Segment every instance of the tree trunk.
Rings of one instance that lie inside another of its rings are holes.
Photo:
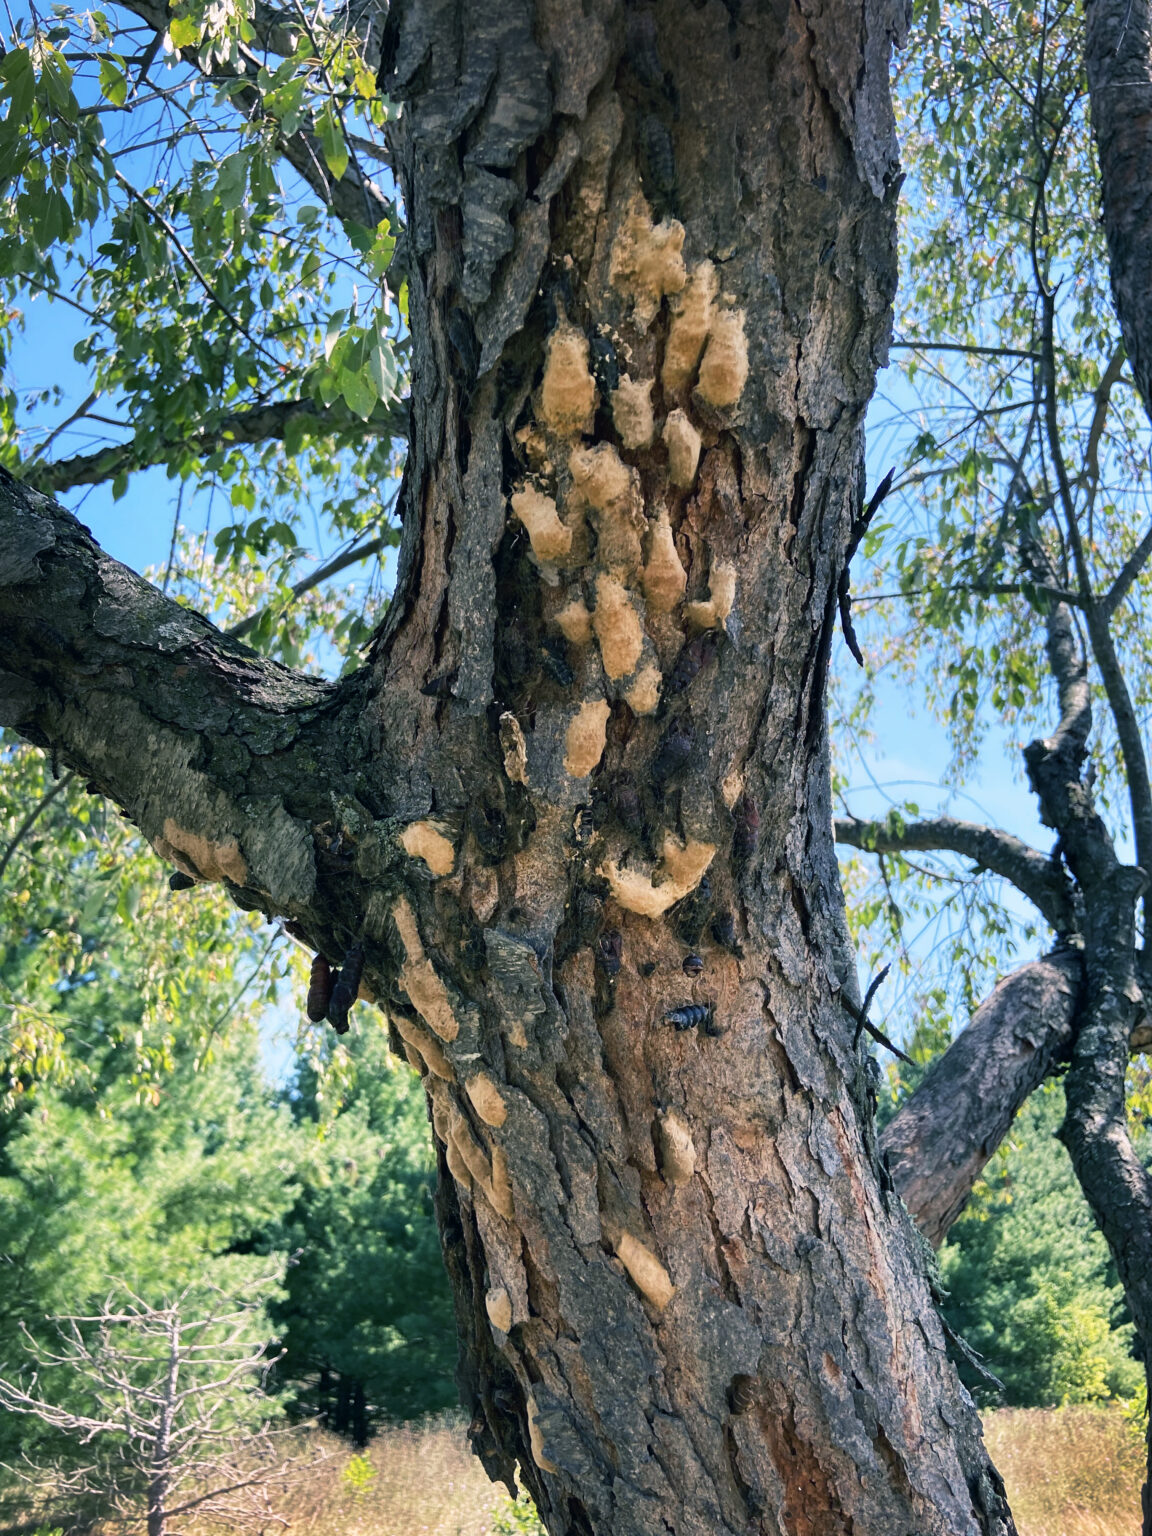
[[[437,1204],[463,1345],[461,1380],[477,1450],[496,1477],[522,1472],[552,1533],[970,1533],[1014,1530],[972,1403],[955,1378],[906,1213],[880,1184],[865,1077],[841,995],[858,1002],[834,856],[823,698],[842,559],[862,497],[862,420],[891,319],[896,173],[886,62],[904,14],[868,4],[574,4],[396,0],[381,40],[383,85],[404,107],[394,138],[407,209],[413,419],[398,589],[367,669],[333,689],[257,661],[104,560],[66,516],[11,489],[0,501],[0,615],[13,637],[0,696],[6,716],[117,797],[165,855],[197,878],[225,879],[239,902],[277,913],[343,969],[328,1011],[339,1028],[361,981],[387,1007],[397,1043],[424,1077],[442,1165]]]

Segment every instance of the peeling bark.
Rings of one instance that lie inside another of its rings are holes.
[[[68,515],[8,486],[0,535],[0,616],[15,638],[2,691],[7,716],[127,806],[150,838],[197,878],[224,878],[239,901],[281,914],[334,966],[354,950],[426,1090],[441,1163],[437,1207],[463,1344],[460,1378],[476,1448],[494,1476],[524,1476],[551,1532],[1009,1533],[1014,1529],[971,1402],[954,1375],[908,1217],[879,1181],[865,1077],[840,996],[856,994],[835,863],[823,697],[841,564],[859,502],[862,418],[890,327],[896,172],[886,61],[904,15],[881,4],[744,8],[673,0],[642,8],[407,0],[391,7],[381,45],[383,87],[405,105],[392,144],[409,214],[412,422],[398,591],[363,673],[335,688],[304,682],[255,659],[102,558]]]

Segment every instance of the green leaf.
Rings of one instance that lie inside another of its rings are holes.
[[[342,369],[339,376],[341,392],[350,410],[365,420],[371,415],[376,405],[377,397],[375,386],[363,369]]]
[[[22,125],[29,116],[35,97],[36,81],[30,52],[24,47],[11,50],[0,63],[0,78],[3,82],[2,93],[10,102],[6,123],[9,128]]]
[[[329,172],[337,182],[342,178],[348,166],[349,158],[342,124],[332,104],[328,103],[316,119],[315,128]]]
[[[99,62],[99,81],[102,94],[111,104],[118,107],[123,106],[126,99],[128,84],[121,62],[106,54]]]
[[[201,37],[201,23],[196,17],[190,15],[181,17],[172,17],[169,22],[168,33],[174,48],[180,50],[198,45]]]

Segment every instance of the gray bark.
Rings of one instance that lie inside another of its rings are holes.
[[[841,563],[860,500],[861,422],[890,326],[896,167],[886,60],[904,17],[880,5],[747,9],[675,0],[640,9],[415,0],[393,7],[381,46],[385,89],[405,102],[393,145],[408,210],[413,362],[412,427],[399,588],[365,671],[333,688],[258,661],[103,558],[66,514],[9,486],[0,500],[0,620],[10,634],[4,714],[128,807],[155,845],[197,877],[225,879],[238,901],[280,915],[334,963],[362,944],[365,981],[426,1084],[441,1161],[438,1208],[463,1345],[461,1380],[476,1449],[496,1476],[522,1469],[551,1532],[1009,1533],[1014,1529],[971,1402],[955,1378],[908,1217],[879,1181],[865,1081],[841,995],[854,989],[835,862],[823,698]],[[613,366],[638,387],[614,395]]]

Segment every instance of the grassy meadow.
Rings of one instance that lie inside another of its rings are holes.
[[[329,1442],[334,1454],[304,1486],[293,1491],[290,1510],[281,1510],[299,1536],[472,1536],[532,1530],[522,1511],[514,1514],[505,1490],[492,1485],[468,1450],[464,1427],[456,1422],[442,1421],[423,1427],[405,1427],[381,1434],[363,1456],[352,1456],[336,1442]],[[1118,1408],[1070,1407],[1058,1410],[996,1410],[984,1416],[987,1442],[1006,1484],[1021,1536],[1138,1536],[1143,1442]]]
[[[351,1452],[345,1443],[319,1433],[300,1434],[302,1459],[319,1458],[306,1475],[270,1490],[270,1517],[263,1530],[322,1536],[531,1536],[540,1530],[526,1498],[514,1505],[503,1488],[492,1484],[468,1449],[464,1425],[457,1419],[442,1419],[383,1432],[364,1453]],[[1138,1536],[1143,1457],[1142,1439],[1118,1408],[1070,1407],[1058,1410],[996,1410],[985,1415],[986,1441],[1007,1485],[1020,1536]],[[190,1536],[207,1536],[209,1526],[194,1528]]]

